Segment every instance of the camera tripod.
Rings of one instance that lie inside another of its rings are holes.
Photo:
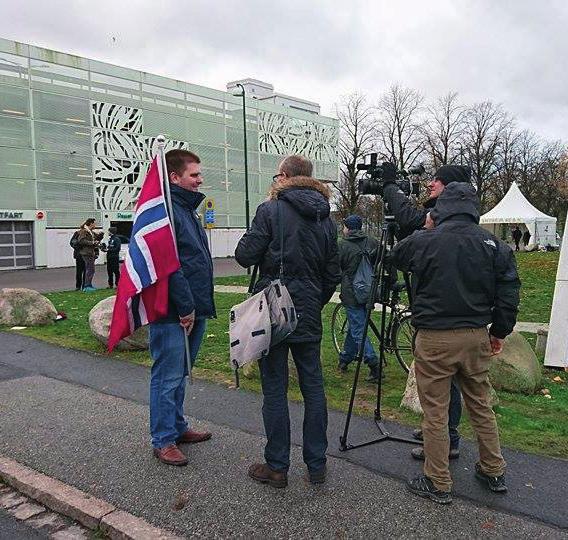
[[[368,301],[366,307],[366,317],[363,332],[356,359],[356,370],[346,419],[343,434],[340,438],[340,451],[345,451],[378,443],[388,440],[419,445],[423,443],[414,439],[390,435],[382,421],[381,411],[382,379],[385,360],[385,345],[387,341],[385,333],[387,306],[391,304],[391,298],[393,293],[392,285],[396,278],[396,271],[386,260],[387,254],[394,244],[396,225],[392,216],[385,216],[382,226],[379,246],[374,265],[373,279]],[[377,292],[382,311],[380,330],[378,376],[376,408],[374,412],[374,419],[379,432],[379,437],[370,441],[354,445],[348,443],[348,435],[360,371],[364,353],[365,343],[368,333]],[[406,282],[409,300],[411,295],[408,275],[404,274],[404,278]]]

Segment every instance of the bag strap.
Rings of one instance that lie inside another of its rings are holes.
[[[280,263],[279,274],[279,278],[281,281],[283,277],[284,263],[284,251],[283,249],[284,245],[284,241],[283,226],[281,204],[277,198],[278,219],[278,223],[280,243]]]
[[[253,293],[255,284],[256,284],[256,279],[259,266],[257,263],[253,268],[251,279],[249,284],[248,293],[250,296]]]

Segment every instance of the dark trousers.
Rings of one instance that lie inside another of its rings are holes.
[[[108,277],[108,283],[109,287],[113,287],[114,284],[118,285],[120,275],[119,264],[119,258],[109,258],[107,255],[107,262],[106,262]]]
[[[514,239],[515,247],[515,251],[519,251],[520,250],[519,246],[520,240],[518,240]]]
[[[92,282],[95,272],[95,256],[82,256],[84,263],[85,267],[85,271],[83,288],[92,287]]]
[[[85,268],[85,264],[83,259],[81,255],[77,254],[75,259],[76,267],[76,289],[82,289],[84,281]]]
[[[300,388],[304,399],[303,442],[303,458],[309,470],[313,472],[320,470],[326,463],[327,437],[327,410],[320,357],[320,342],[290,343],[285,341],[270,350],[269,356],[259,362],[264,399],[262,410],[267,442],[264,453],[266,462],[272,470],[287,471],[289,467],[290,443],[290,423],[287,394],[288,388],[288,352],[291,351],[296,366]]]

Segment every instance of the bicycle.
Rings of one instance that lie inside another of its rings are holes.
[[[405,284],[397,282],[392,288],[391,302],[387,305],[388,317],[385,326],[386,341],[384,345],[386,353],[394,354],[403,371],[408,373],[413,360],[412,347],[414,329],[411,323],[411,314],[407,306],[399,305],[400,295],[405,288]],[[335,348],[339,354],[342,350],[346,336],[348,324],[344,306],[340,302],[335,308],[332,315],[332,336]],[[380,343],[381,312],[374,311],[370,320],[369,329]]]

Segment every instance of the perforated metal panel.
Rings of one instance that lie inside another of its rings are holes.
[[[224,170],[211,169],[207,168],[202,168],[203,180],[203,184],[201,189],[206,193],[209,190],[223,191],[227,189],[226,186],[226,175]]]
[[[0,177],[16,179],[31,179],[35,177],[34,171],[33,154],[33,150],[0,147]]]
[[[0,115],[0,146],[31,148],[31,122],[29,119],[4,116]]]
[[[36,149],[45,151],[72,154],[87,155],[91,155],[91,130],[83,127],[49,122],[35,121],[34,124],[36,143]]]
[[[229,192],[236,192],[245,193],[245,176],[244,172],[230,171],[228,172],[229,184]],[[249,173],[249,193],[260,193],[260,188],[259,175],[256,173]]]
[[[74,125],[78,127],[86,127],[90,126],[90,105],[89,101],[85,99],[41,92],[33,91],[34,119],[47,120],[65,123]]]
[[[0,179],[0,191],[3,208],[14,209],[36,209],[36,182],[32,180],[21,180],[7,179]]]
[[[133,210],[140,193],[140,188],[135,186],[122,185],[118,184],[111,185],[107,184],[99,184],[95,184],[96,198],[96,205],[97,209],[106,210]]]
[[[245,167],[244,158],[244,152],[240,150],[228,149],[227,152],[227,168],[239,171],[244,171]],[[253,152],[249,150],[248,155],[248,166],[249,172],[259,172],[259,155],[257,152]]]
[[[42,83],[48,83],[56,87],[61,87],[62,91],[68,88],[74,88],[84,90],[89,90],[88,75],[88,71],[63,65],[46,62],[41,60],[30,59],[30,70],[32,83],[32,87],[36,81]]]
[[[27,87],[29,83],[28,78],[28,69],[29,59],[16,55],[0,52],[0,83]]]
[[[0,114],[9,116],[24,117],[30,117],[29,96],[29,92],[27,88],[14,87],[10,86],[4,86],[0,88]]]
[[[58,154],[52,153],[36,152],[37,178],[41,180],[56,181],[70,181],[78,183],[86,183],[91,182],[93,177],[92,164],[92,159],[88,156],[82,156],[74,154]]]
[[[143,128],[146,135],[156,136],[163,133],[166,137],[184,141],[188,141],[188,119],[181,116],[159,113],[152,111],[145,110],[143,113]]]
[[[234,228],[245,228],[246,226],[246,216],[242,215],[230,214],[228,217],[228,226]],[[254,215],[252,211],[251,213],[253,215]],[[251,217],[251,222],[252,220],[252,215]]]
[[[47,227],[54,228],[77,228],[88,218],[95,218],[98,223],[101,224],[101,213],[91,209],[89,210],[52,210],[47,213]]]
[[[190,143],[189,150],[195,153],[200,157],[203,167],[219,169],[225,169],[225,150],[224,148],[193,144]]]
[[[205,122],[191,117],[188,121],[188,139],[190,143],[197,144],[218,145],[220,146],[225,144],[225,127],[223,124],[212,122]]]
[[[282,160],[282,156],[276,156],[272,154],[260,153],[260,168],[262,173],[266,172],[276,174],[279,165]]]
[[[37,185],[38,203],[40,208],[51,209],[79,208],[90,209],[94,208],[93,184],[81,184],[37,181]]]

